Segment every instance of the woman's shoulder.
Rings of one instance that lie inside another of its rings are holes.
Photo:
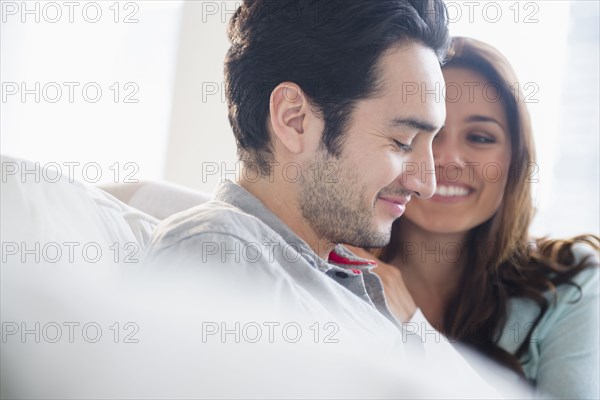
[[[600,255],[597,249],[593,248],[590,244],[583,242],[577,242],[572,245],[571,250],[575,259],[576,264],[582,262],[587,256],[586,262],[588,265],[589,269],[595,269],[597,270],[600,264]]]
[[[579,298],[582,302],[593,301],[597,301],[598,295],[600,291],[599,283],[600,277],[600,257],[597,249],[596,249],[589,244],[584,242],[575,242],[571,247],[571,251],[575,260],[572,265],[579,265],[582,261],[586,265],[570,279],[571,284],[562,284],[557,287],[556,292],[556,303],[571,303]]]
[[[527,377],[535,381],[545,377],[540,377],[540,369],[545,362],[544,370],[549,372],[553,360],[566,356],[573,360],[578,359],[573,354],[583,354],[598,346],[597,328],[599,314],[600,274],[598,251],[591,245],[584,242],[575,242],[570,248],[574,258],[571,264],[575,266],[585,260],[585,267],[580,269],[570,277],[569,283],[561,283],[543,293],[547,301],[547,309],[536,324],[541,310],[539,304],[531,298],[519,297],[511,298],[507,306],[507,319],[498,339],[498,346],[514,355],[526,340],[529,342],[523,355],[523,367]],[[588,350],[581,352],[582,347]]]
[[[577,265],[584,261],[585,267],[572,277],[571,282],[576,285],[561,285],[557,288],[558,300],[570,300],[567,294],[574,291],[581,296],[583,300],[597,298],[600,291],[599,287],[600,273],[600,257],[597,249],[586,243],[581,242],[577,242],[572,245],[571,250],[574,257],[574,261],[573,265]],[[560,295],[562,291],[563,296]]]
[[[547,290],[544,294],[548,301],[548,307],[538,326],[540,331],[544,331],[543,326],[550,326],[564,318],[573,318],[578,314],[585,319],[584,315],[589,314],[586,310],[597,309],[600,292],[600,258],[596,249],[587,243],[581,242],[575,242],[570,249],[574,257],[572,265],[576,266],[584,261],[584,266],[566,282],[560,283],[553,289]],[[539,314],[539,305],[530,301],[516,301],[513,305],[513,311],[521,311],[528,316]]]
[[[574,257],[574,266],[585,260],[586,266],[570,278],[568,283],[558,284],[554,290],[547,290],[544,295],[548,301],[548,307],[538,325],[535,334],[543,338],[553,325],[563,318],[573,318],[578,315],[585,319],[585,315],[589,315],[590,310],[597,310],[600,293],[600,258],[596,249],[588,244],[577,242],[570,247]],[[540,305],[530,298],[516,297],[509,300],[506,328],[514,329],[523,329],[527,331],[534,323],[540,313]],[[521,344],[518,340],[510,345],[515,349]]]
[[[590,286],[590,289],[597,292],[597,285],[600,267],[600,256],[598,248],[598,238],[593,235],[582,235],[571,239],[561,240],[544,238],[538,240],[536,246],[539,252],[546,257],[549,257],[547,265],[545,261],[535,260],[536,264],[542,268],[537,270],[537,273],[541,272],[554,282],[557,286],[555,290],[549,290],[545,293],[549,299],[562,292],[572,292],[575,288],[578,292],[581,285]],[[565,250],[572,254],[565,257]],[[549,264],[554,264],[556,267],[550,267]],[[560,266],[567,268],[564,271]],[[596,281],[596,286],[592,285]]]

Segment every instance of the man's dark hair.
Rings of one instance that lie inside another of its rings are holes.
[[[356,102],[376,95],[379,88],[377,64],[384,52],[392,47],[412,41],[420,43],[435,51],[442,63],[449,43],[446,7],[440,0],[245,0],[231,19],[228,32],[231,45],[225,60],[225,75],[230,123],[236,138],[239,156],[242,161],[259,168],[262,173],[268,174],[272,153],[267,127],[270,96],[274,88],[282,82],[293,82],[300,86],[311,104],[324,119],[323,145],[330,154],[339,156],[346,127]]]

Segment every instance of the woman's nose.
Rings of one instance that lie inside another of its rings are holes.
[[[443,135],[439,140],[435,140],[433,144],[433,155],[436,168],[437,181],[451,180],[452,176],[443,176],[461,170],[465,167],[465,161],[464,152],[460,145],[459,141],[447,135]]]

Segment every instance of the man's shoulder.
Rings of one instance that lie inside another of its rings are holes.
[[[253,241],[271,238],[276,234],[263,222],[258,218],[241,210],[233,205],[217,200],[210,201],[175,214],[161,222],[155,229],[150,247],[154,251],[164,249],[191,238],[212,238],[216,237],[229,238],[238,241]]]

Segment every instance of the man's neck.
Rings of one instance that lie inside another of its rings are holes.
[[[278,179],[278,174],[272,171],[274,176],[261,177],[260,179],[251,181],[244,179],[245,174],[243,174],[237,179],[237,183],[257,198],[272,212],[280,219],[297,235],[322,259],[327,260],[329,254],[336,245],[317,236],[303,217],[301,213],[297,198],[298,188],[298,184],[286,181],[282,179]]]

